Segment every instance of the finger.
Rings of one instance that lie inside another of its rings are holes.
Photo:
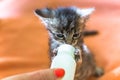
[[[63,77],[65,73],[65,71],[63,69],[59,68],[57,69],[48,69],[39,71],[34,73],[30,73],[30,74],[32,78],[30,79],[33,80],[57,80],[59,78]],[[35,77],[32,77],[33,75]]]
[[[30,73],[29,72],[30,77],[29,80],[56,80],[57,77],[56,77],[54,73],[54,69],[48,69],[44,70],[41,70],[36,72]]]
[[[47,70],[42,70],[29,73],[22,74],[13,76],[7,78],[1,79],[4,80],[57,80],[57,79],[62,77],[65,73],[66,72],[62,69],[45,69]]]

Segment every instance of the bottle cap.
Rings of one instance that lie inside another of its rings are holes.
[[[72,46],[68,44],[62,44],[64,45],[60,45],[58,48],[58,55],[63,53],[64,54],[68,54],[72,56],[74,59],[75,48]]]

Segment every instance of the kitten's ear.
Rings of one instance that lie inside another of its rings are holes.
[[[55,19],[55,10],[47,8],[44,9],[36,9],[34,12],[34,13],[38,18],[42,20],[42,22],[45,26],[47,29],[51,29],[51,30],[55,27],[50,25],[55,25],[59,22]]]
[[[86,9],[77,9],[77,14],[80,15],[81,19],[84,21],[86,21],[95,9],[96,8],[88,8]]]
[[[49,18],[53,18],[55,15],[55,11],[49,8],[45,8],[43,9],[37,9],[34,11],[35,15],[39,16],[37,17]]]

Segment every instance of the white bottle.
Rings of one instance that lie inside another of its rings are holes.
[[[76,67],[76,63],[74,58],[75,56],[74,57],[75,48],[73,46],[66,44],[64,44],[59,47],[58,48],[58,52],[56,57],[55,55],[55,57],[52,61],[51,68],[63,68],[65,70],[65,74],[64,77],[63,77],[59,80],[74,80],[74,78]]]

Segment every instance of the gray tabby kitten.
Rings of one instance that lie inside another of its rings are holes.
[[[42,20],[49,33],[50,39],[49,37],[50,43],[50,54],[51,60],[56,55],[57,47],[61,45],[62,44],[69,44],[75,47],[76,48],[75,59],[76,57],[77,67],[76,72],[74,80],[86,80],[89,76],[93,75],[100,76],[103,74],[103,70],[97,67],[96,66],[95,62],[90,52],[84,43],[83,39],[84,37],[84,30],[85,24],[89,16],[93,11],[94,10],[93,8],[83,9],[79,9],[75,7],[69,7],[67,8],[63,8],[51,9],[47,8],[43,9],[37,9],[35,10],[35,14]],[[82,59],[82,63],[83,64],[79,65],[79,60],[80,56]],[[81,57],[79,54],[80,50],[81,52]]]

